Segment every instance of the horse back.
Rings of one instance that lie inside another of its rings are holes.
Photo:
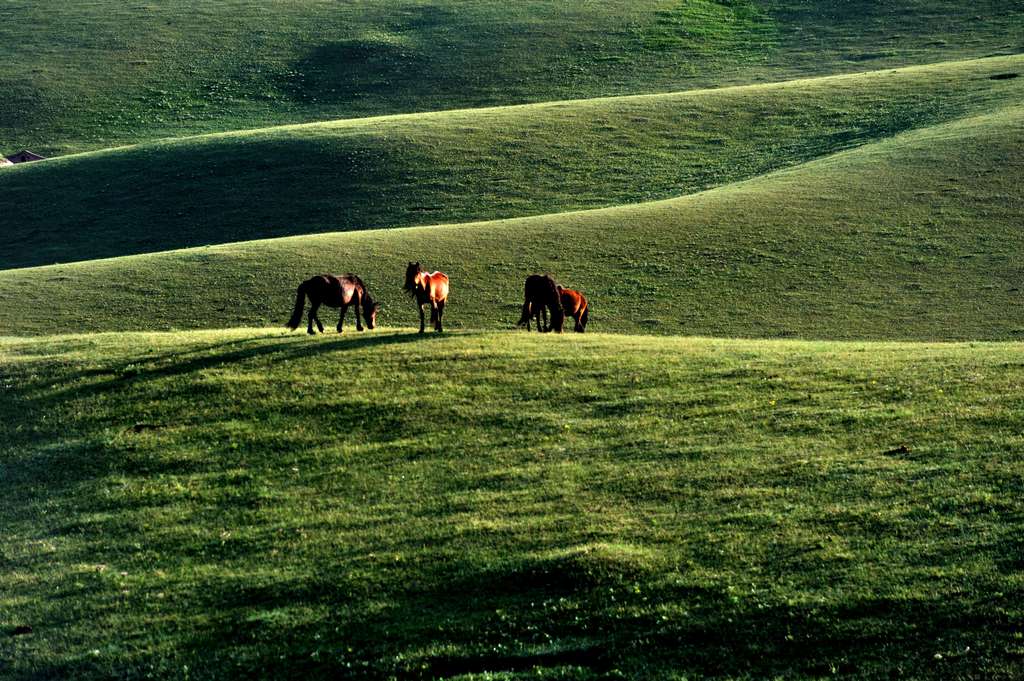
[[[524,288],[524,292],[525,300],[532,302],[539,305],[557,305],[559,301],[559,286],[555,280],[549,275],[531,275],[527,277]]]
[[[304,285],[310,298],[332,307],[351,304],[356,289],[361,287],[361,281],[353,275],[338,276],[333,274],[322,274],[313,277],[306,281]]]
[[[426,285],[425,287],[429,295],[429,299],[435,302],[445,302],[449,293],[449,279],[447,275],[438,271],[436,271],[424,276]]]
[[[587,308],[587,299],[579,292],[574,290],[562,288],[560,294],[562,306],[566,313],[575,316],[581,314]]]

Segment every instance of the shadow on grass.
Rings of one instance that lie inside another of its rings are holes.
[[[790,604],[739,597],[725,587],[665,582],[661,576],[575,556],[552,560],[515,552],[498,568],[431,560],[428,548],[416,566],[382,565],[368,578],[366,557],[345,552],[312,560],[302,577],[252,583],[241,573],[192,585],[172,603],[175,642],[160,652],[103,669],[106,675],[133,677],[141,672],[134,664],[145,663],[147,669],[194,669],[198,679],[215,677],[397,679],[421,681],[475,674],[524,674],[545,678],[629,679],[698,678],[846,678],[1015,679],[1024,674],[1024,653],[1012,643],[1024,620],[1024,589],[987,590],[980,584],[945,599],[845,598]],[[95,677],[77,661],[37,670],[39,678]],[[57,603],[49,620],[31,623],[38,632],[72,622]],[[96,595],[68,581],[67,590],[47,596],[62,602]],[[254,545],[243,558],[258,562],[260,548]],[[997,550],[1007,554],[1020,548],[1012,541]],[[387,535],[382,535],[380,550],[389,550]],[[174,553],[174,545],[159,550]]]
[[[444,334],[400,333],[349,335],[327,339],[290,336],[234,340],[100,368],[60,375],[61,387],[54,388],[49,381],[35,383],[11,378],[13,389],[7,392],[12,413],[17,413],[17,427],[2,429],[6,444],[14,455],[5,461],[5,481],[11,494],[18,487],[50,497],[81,482],[115,472],[128,477],[191,473],[234,466],[248,467],[245,448],[236,451],[229,442],[209,442],[217,452],[216,463],[195,459],[166,458],[126,436],[143,436],[170,428],[193,426],[192,420],[175,421],[207,388],[197,382],[148,388],[147,383],[170,377],[187,376],[209,369],[269,358],[278,364],[337,352],[339,373],[357,370],[347,352],[369,352],[385,346],[438,342]],[[347,433],[356,441],[386,442],[402,434],[401,424],[390,414],[357,401],[340,405],[334,399],[291,408],[304,410],[308,423],[331,423],[335,431]],[[146,421],[123,423],[121,438],[109,433],[112,425],[89,413],[89,405],[95,400],[126,399],[116,394],[130,390],[138,391],[136,399],[142,402],[139,413],[153,413]],[[287,454],[300,450],[304,444],[282,433],[280,443],[271,437],[260,441],[264,452]],[[69,409],[79,415],[70,423],[64,415]],[[167,411],[162,404],[179,404],[178,412]],[[209,399],[224,400],[218,392]],[[92,433],[93,437],[80,437],[78,433]],[[39,446],[50,441],[53,446]]]
[[[218,622],[199,633],[186,645],[189,659],[206,664],[212,656],[230,655],[241,671],[274,675],[300,674],[305,678],[330,678],[340,668],[350,670],[349,678],[439,679],[470,674],[497,674],[575,668],[579,677],[657,679],[676,673],[701,678],[815,678],[830,676],[865,678],[1019,678],[1024,660],[1005,646],[1019,626],[1021,592],[985,599],[922,600],[864,599],[840,605],[794,606],[738,603],[726,590],[671,586],[637,597],[614,575],[581,581],[570,566],[565,573],[547,573],[542,580],[528,571],[458,573],[454,567],[419,576],[433,586],[397,592],[375,591],[373,600],[386,600],[390,606],[372,614],[362,611],[340,575],[319,585],[275,592],[227,591],[209,594],[208,608],[221,614]],[[312,605],[349,613],[347,617],[332,615],[317,624],[283,629],[268,621],[254,620],[245,613]],[[662,619],[652,601],[684,614]],[[457,651],[433,654],[417,651],[439,650]]]
[[[427,41],[424,45],[415,37],[441,31],[448,38],[451,26],[460,22],[453,11],[438,7],[405,7],[401,13],[390,16],[388,35],[382,36],[367,36],[317,45],[293,64],[286,77],[281,78],[279,84],[282,91],[295,101],[353,105],[365,98],[368,91],[402,92],[412,88],[451,95],[466,87],[465,79],[453,78],[450,70],[438,68],[431,58],[441,43]]]
[[[280,361],[290,361],[344,350],[357,351],[383,346],[428,341],[445,335],[433,333],[420,334],[416,332],[388,334],[376,334],[365,332],[359,335],[339,334],[331,340],[324,340],[324,334],[311,338],[305,334],[301,336],[289,334],[282,337],[242,339],[204,346],[191,350],[146,357],[120,366],[107,369],[96,369],[64,376],[65,383],[72,383],[80,379],[117,373],[118,377],[83,385],[75,385],[63,390],[46,390],[45,400],[58,403],[66,400],[123,388],[130,383],[197,372],[206,369],[273,355]],[[35,385],[36,390],[51,388],[49,383]]]

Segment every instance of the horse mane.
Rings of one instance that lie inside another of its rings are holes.
[[[375,300],[370,293],[366,285],[359,276],[351,273],[347,273],[342,277],[352,282],[360,288],[364,307],[371,308],[377,304]]]
[[[362,297],[363,305],[364,309],[371,309],[378,304],[365,286],[363,286],[363,292]]]
[[[414,269],[411,263],[409,268],[407,268],[405,281],[403,285],[403,290],[413,298],[416,294],[417,287],[415,281],[415,274],[422,272],[422,268],[417,264]],[[410,273],[415,273],[411,277]]]

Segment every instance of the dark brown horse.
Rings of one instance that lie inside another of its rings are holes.
[[[314,334],[313,326],[314,322],[322,334],[324,328],[316,313],[322,304],[334,308],[340,308],[340,315],[336,330],[341,334],[344,319],[349,306],[355,306],[357,330],[362,331],[363,327],[360,318],[360,308],[368,329],[374,329],[377,315],[380,306],[371,296],[360,278],[352,274],[338,275],[324,274],[310,278],[298,286],[293,314],[286,326],[294,331],[300,324],[306,297],[310,300],[307,333]]]
[[[522,313],[517,325],[521,326],[525,324],[529,332],[531,318],[536,320],[537,330],[541,332],[555,330],[561,332],[564,320],[564,315],[559,295],[560,285],[549,275],[535,275],[527,276],[524,287],[524,302],[522,308]],[[551,325],[549,328],[547,316],[549,311],[551,316]]]
[[[420,317],[420,334],[425,332],[424,306],[429,304],[431,308],[430,320],[437,332],[443,332],[442,319],[449,293],[449,279],[447,275],[438,271],[428,274],[422,271],[420,263],[408,263],[403,289],[416,299]]]
[[[589,315],[589,304],[585,296],[577,291],[559,287],[559,291],[562,308],[566,315],[572,317],[575,321],[574,331],[583,333],[587,324]]]

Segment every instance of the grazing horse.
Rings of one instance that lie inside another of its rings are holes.
[[[531,275],[526,278],[524,289],[524,300],[521,317],[517,323],[518,326],[526,325],[529,332],[531,318],[535,318],[538,332],[542,332],[554,329],[561,331],[564,319],[564,315],[558,293],[561,288],[550,275]],[[551,327],[548,326],[547,313],[550,309],[551,316]],[[541,321],[542,315],[544,319],[543,327]]]
[[[561,304],[565,314],[572,317],[575,321],[575,326],[574,331],[583,333],[588,322],[589,310],[589,305],[587,300],[580,292],[573,290],[559,287]]]
[[[443,332],[442,321],[444,310],[449,294],[449,277],[443,273],[436,271],[429,274],[423,272],[419,263],[409,262],[407,268],[403,289],[416,300],[420,318],[420,334],[425,332],[424,306],[429,304],[431,309],[430,320],[437,332]]]
[[[361,308],[367,327],[371,330],[375,328],[376,318],[380,306],[371,296],[362,280],[357,275],[349,274],[339,276],[328,274],[311,277],[298,286],[292,317],[286,325],[290,329],[294,330],[300,325],[306,296],[310,301],[307,333],[314,334],[313,326],[314,321],[322,334],[324,328],[316,313],[321,304],[340,309],[337,331],[341,334],[343,321],[349,306],[354,305],[356,314],[356,327],[359,332],[364,330],[359,316]]]

